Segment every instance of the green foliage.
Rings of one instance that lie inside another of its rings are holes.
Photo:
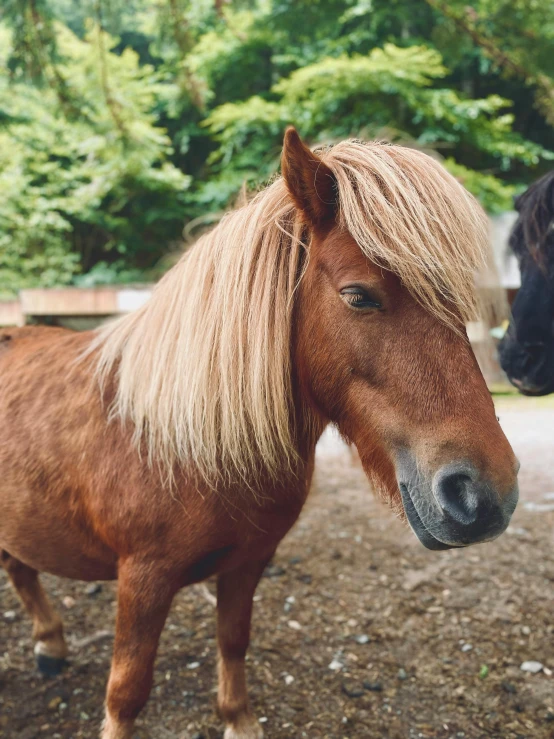
[[[127,267],[123,260],[110,263],[103,261],[98,262],[85,274],[78,275],[74,278],[74,282],[77,286],[90,288],[100,285],[105,285],[126,284],[134,282],[142,282],[144,279],[144,273],[140,270]]]
[[[254,188],[277,171],[284,127],[293,122],[310,142],[325,144],[350,136],[388,139],[437,152],[449,170],[494,213],[510,207],[514,193],[551,166],[554,116],[554,10],[551,4],[518,0],[453,0],[238,0],[229,3],[213,0],[82,0],[4,0],[0,20],[0,298],[24,286],[135,281],[163,261],[181,238],[182,230],[209,223],[234,200],[245,183]]]
[[[450,173],[456,177],[459,181],[483,203],[487,204],[489,212],[495,214],[512,209],[514,196],[518,193],[518,186],[505,184],[498,178],[467,168],[448,157],[443,163]]]
[[[90,23],[88,33],[81,41],[66,26],[56,26],[57,46],[64,61],[62,68],[67,91],[71,90],[72,104],[79,107],[79,116],[62,115],[55,90],[43,89],[0,75],[0,116],[4,124],[0,131],[0,290],[3,294],[16,287],[70,283],[75,274],[107,256],[116,259],[126,257],[138,266],[151,266],[158,258],[160,245],[179,237],[184,206],[184,193],[191,179],[171,163],[172,145],[165,131],[156,125],[155,106],[166,89],[150,65],[139,66],[137,53],[127,48],[118,56],[109,50],[116,42]]]
[[[240,169],[243,180],[258,181],[261,173],[265,178],[275,168],[281,133],[286,123],[294,122],[304,134],[313,140],[327,141],[357,133],[368,137],[391,138],[422,147],[455,148],[464,151],[467,159],[479,160],[490,170],[509,171],[515,161],[531,166],[553,158],[554,154],[540,145],[526,140],[512,130],[514,116],[506,111],[511,103],[495,94],[483,99],[465,99],[452,89],[432,87],[433,82],[446,76],[441,57],[435,50],[416,46],[402,48],[387,44],[381,49],[373,49],[368,56],[331,57],[299,69],[273,86],[272,91],[279,101],[265,100],[257,96],[243,102],[225,104],[215,109],[204,123],[220,144],[209,160],[218,165],[222,182],[234,186],[227,169],[232,161],[234,170]],[[464,181],[490,211],[497,211],[509,206],[514,189],[487,172],[481,172],[458,165],[466,174]],[[457,164],[451,157],[450,166]]]

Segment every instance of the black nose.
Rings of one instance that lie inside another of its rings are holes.
[[[433,482],[433,490],[437,501],[443,512],[455,521],[465,526],[475,523],[478,516],[480,502],[477,487],[470,470],[451,470],[444,468],[437,473]]]
[[[502,497],[489,485],[480,478],[478,472],[470,465],[453,464],[445,466],[435,474],[432,485],[434,496],[444,517],[444,522],[451,531],[455,531],[461,542],[476,542],[492,537],[504,529],[516,506],[518,494],[517,487],[507,495]]]

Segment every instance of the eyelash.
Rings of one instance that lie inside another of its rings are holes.
[[[382,307],[379,302],[371,298],[369,294],[362,288],[353,286],[353,287],[344,288],[340,293],[347,304],[354,308],[359,309],[366,308],[381,309]]]

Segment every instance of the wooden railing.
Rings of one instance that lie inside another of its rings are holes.
[[[88,288],[77,288],[29,289],[20,291],[18,300],[0,301],[0,326],[21,326],[28,322],[49,318],[78,317],[84,316],[101,318],[126,313],[136,309],[148,299],[151,293],[151,285],[140,285],[132,287],[127,286]]]

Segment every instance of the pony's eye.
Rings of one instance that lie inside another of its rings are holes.
[[[371,296],[368,293],[365,289],[358,286],[353,286],[351,287],[346,287],[340,291],[341,296],[349,306],[359,309],[369,309],[367,308],[379,309],[382,307],[380,303]]]

